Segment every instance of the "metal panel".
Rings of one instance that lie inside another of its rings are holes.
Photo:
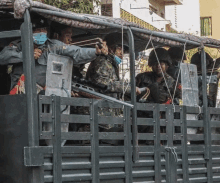
[[[58,96],[53,96],[51,97],[52,103],[52,115],[53,131],[52,129],[53,136],[52,140],[53,148],[53,182],[56,183],[61,183],[62,181],[62,168],[61,163],[62,165],[61,147],[61,129],[60,116],[61,112],[60,107],[60,97]]]
[[[153,118],[138,118],[139,124],[144,125],[154,125],[154,133],[138,133],[138,140],[154,140],[154,146],[139,146],[139,160],[134,163],[131,160],[132,147],[130,143],[132,138],[128,135],[130,131],[129,119],[130,120],[129,112],[124,107],[124,117],[120,119],[120,117],[98,116],[95,112],[100,105],[98,100],[90,99],[91,103],[90,110],[91,108],[90,116],[86,115],[64,115],[60,118],[76,124],[82,120],[91,120],[91,132],[75,132],[61,133],[62,138],[67,138],[71,140],[78,139],[84,139],[91,140],[91,146],[70,146],[61,148],[62,157],[66,160],[60,164],[62,171],[62,180],[68,182],[91,181],[105,183],[112,183],[133,182],[147,182],[145,183],[168,182],[172,183],[175,182],[181,183],[196,182],[207,182],[208,178],[206,175],[209,170],[203,164],[207,162],[203,157],[205,150],[205,145],[193,145],[187,146],[187,140],[200,140],[204,139],[204,134],[190,134],[186,137],[186,130],[189,125],[194,127],[203,126],[201,119],[193,122],[186,120],[187,110],[193,114],[199,111],[194,107],[176,107],[180,114],[180,119],[174,119],[174,111],[171,105],[145,104],[144,105],[148,111],[153,111]],[[44,177],[46,182],[53,182],[53,174],[50,173],[53,168],[53,162],[50,160],[53,155],[52,147],[41,147],[41,151],[48,158],[44,165],[45,173]],[[97,127],[99,123],[110,124],[114,124],[114,119],[120,124],[124,123],[124,132],[98,132]],[[214,159],[215,165],[211,169],[214,173],[213,179],[218,181],[218,174],[220,158],[218,154],[220,154],[220,146],[212,146],[212,153],[216,154]],[[98,146],[98,139],[124,139],[124,146]],[[172,152],[167,147],[174,148],[173,140],[181,140],[181,145],[175,146],[175,150],[179,158],[177,163]],[[54,116],[49,113],[42,115],[44,120],[48,120]],[[181,133],[175,133],[175,126],[181,126]],[[166,112],[166,119],[160,119],[161,111]],[[43,137],[51,138],[54,135],[43,132]],[[161,127],[166,127],[166,133],[160,133]],[[161,140],[169,142],[166,144],[161,145]],[[218,139],[219,135],[213,135],[213,138]],[[107,107],[109,102],[104,102],[105,104]],[[140,109],[144,109],[139,103]],[[48,100],[44,103],[50,103]],[[94,106],[97,101],[97,106]],[[73,103],[75,101],[71,99]]]
[[[155,167],[154,165],[155,171],[155,183],[161,183],[161,160],[160,145],[161,147],[160,138],[160,119],[158,113],[159,115],[160,111],[159,104],[155,104],[157,105],[153,106],[154,111],[153,112],[153,120],[155,121],[153,121],[155,125],[154,126],[154,157]]]
[[[131,183],[133,182],[132,177],[132,163],[133,165],[132,159],[132,155],[131,138],[131,131],[130,112],[130,108],[129,108],[125,106],[124,109],[124,140],[125,158],[125,183]]]
[[[3,38],[7,38],[20,37],[21,35],[21,31],[19,30],[14,30],[10,31],[6,31],[0,32],[0,39]]]
[[[98,101],[93,101],[93,99],[91,99],[90,102],[90,118],[91,142],[91,157],[92,171],[91,169],[92,175],[92,183],[98,183],[100,182],[99,175],[99,135],[98,130],[99,132],[98,125]]]

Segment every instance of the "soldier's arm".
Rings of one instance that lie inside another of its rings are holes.
[[[9,64],[18,63],[22,62],[22,53],[15,45],[11,44],[10,45],[5,47],[0,53],[0,65],[5,65]]]
[[[67,45],[61,42],[56,40],[56,42],[55,40],[57,46],[55,46],[55,51],[57,54],[71,57],[74,61],[74,63],[75,65],[88,63],[96,59],[97,55],[98,54],[103,52],[99,50],[101,49],[95,48],[83,48],[73,45]],[[96,50],[98,49],[99,51]]]

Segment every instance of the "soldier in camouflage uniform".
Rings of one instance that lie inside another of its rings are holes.
[[[123,48],[119,39],[118,42],[114,41],[112,41],[113,37],[110,37],[110,41],[107,37],[106,39],[109,50],[109,54],[106,56],[102,55],[98,56],[95,60],[91,62],[86,75],[86,79],[92,81],[93,83],[100,84],[108,86],[106,90],[102,90],[99,88],[94,88],[96,91],[115,98],[119,99],[121,94],[123,94],[124,90],[126,95],[130,95],[131,89],[130,84],[126,83],[123,84],[123,81],[120,80],[119,73],[119,65],[121,61],[123,54],[122,50]],[[109,116],[107,115],[115,116],[119,116],[121,112],[121,109],[115,109],[103,108],[99,110],[99,114],[102,115]],[[111,125],[100,125],[101,129],[106,132],[115,131],[115,132],[123,130],[121,125],[119,126],[115,125],[114,127]],[[112,144],[116,145],[119,142],[106,140],[101,142],[105,143]],[[136,88],[136,89],[137,94],[141,93],[140,92],[138,88]],[[126,52],[127,47],[125,46],[124,52]],[[127,90],[125,89],[127,86]]]
[[[148,64],[152,68],[153,72],[149,72],[141,73],[136,76],[136,85],[141,88],[146,87],[150,89],[150,94],[146,102],[153,103],[167,104],[171,104],[172,103],[172,99],[174,92],[176,82],[171,76],[167,74],[167,71],[169,67],[172,63],[172,61],[168,53],[165,49],[161,48],[157,48],[150,53]],[[177,87],[176,92],[174,97],[180,98],[180,85],[177,85]],[[156,51],[160,64],[158,62],[155,54],[155,50]],[[168,89],[167,87],[168,84]]]
[[[130,84],[126,83],[123,84],[123,81],[120,80],[119,73],[119,64],[121,63],[122,55],[122,46],[119,41],[110,41],[107,37],[106,41],[109,48],[109,54],[107,55],[102,55],[98,56],[95,60],[91,62],[86,75],[86,79],[92,81],[93,83],[106,85],[108,88],[104,91],[98,88],[95,88],[96,91],[99,92],[103,93],[109,96],[119,99],[121,94],[125,91],[125,95],[130,95],[131,91],[131,89]],[[124,48],[124,52],[128,51],[128,48],[125,44]],[[140,94],[139,88],[136,88],[136,94]]]
[[[149,96],[146,100],[146,102],[151,103],[168,104],[171,104],[175,86],[176,85],[176,81],[170,76],[166,72],[169,67],[172,63],[172,61],[168,53],[165,49],[161,48],[157,48],[157,49],[151,51],[148,62],[148,66],[152,67],[153,72],[147,72],[138,74],[136,77],[136,85],[141,88],[145,87],[149,88],[150,92]],[[151,126],[139,126],[138,129],[139,133],[153,133],[153,127]],[[153,117],[152,112],[142,111],[138,111],[137,113],[138,117],[142,117],[149,118]],[[180,98],[180,88],[176,88],[176,93],[174,97],[176,97]],[[148,145],[153,145],[153,141],[145,141],[140,143],[144,143]],[[158,57],[159,61],[157,60],[155,52],[156,52]],[[138,96],[137,101],[139,101],[139,97]],[[160,130],[164,131],[163,129]],[[171,93],[172,97],[170,95]]]

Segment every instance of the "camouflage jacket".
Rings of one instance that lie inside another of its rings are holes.
[[[173,96],[176,83],[176,82],[172,77],[167,74],[165,74],[165,76],[166,82],[165,81],[163,78],[159,84],[157,81],[157,76],[152,72],[144,72],[146,73],[141,73],[136,76],[136,85],[141,88],[144,87],[148,87],[150,90],[150,94],[148,98],[147,102],[158,103],[167,103],[171,98],[168,90],[166,84],[167,81],[167,83],[168,87],[173,98]],[[180,98],[181,94],[180,86],[178,83],[176,90],[174,98]],[[141,97],[140,95],[139,97]]]
[[[130,84],[126,83],[124,83],[124,86],[122,81],[120,81],[119,74],[119,68],[115,61],[112,57],[108,56],[106,56],[100,55],[102,56],[98,56],[95,60],[91,62],[86,75],[86,79],[91,81],[97,84],[102,84],[108,86],[108,90],[104,91],[99,90],[101,89],[95,88],[96,91],[101,92],[106,94],[110,94],[110,96],[114,97],[116,97],[111,94],[116,93],[123,93],[123,85],[125,90],[127,87],[126,94],[129,94],[130,92]]]

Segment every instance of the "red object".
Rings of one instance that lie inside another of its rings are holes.
[[[172,104],[172,100],[170,99],[168,99],[167,102],[163,103],[164,104]]]
[[[19,87],[21,87],[21,80],[24,84],[25,78],[24,74],[22,74],[18,81],[17,85],[10,91],[9,95],[15,95],[19,93]]]

